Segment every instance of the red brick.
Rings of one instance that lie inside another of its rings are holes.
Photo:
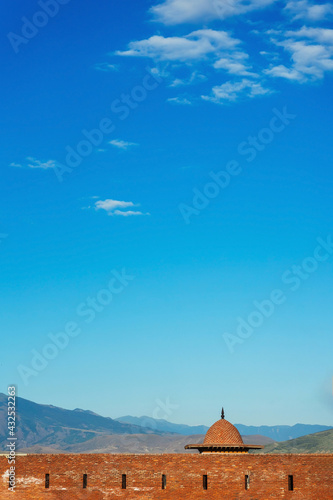
[[[279,499],[308,500],[333,500],[333,454],[316,455],[238,454],[171,454],[149,455],[119,454],[77,454],[61,455],[38,455],[16,456],[16,470],[17,484],[15,497],[21,500],[60,499],[77,500],[81,499],[98,500],[106,499],[149,500],[234,500],[238,499],[257,500]],[[0,456],[0,500],[13,498],[13,493],[8,491],[8,462],[5,456]],[[288,475],[294,475],[294,491],[288,491]],[[121,490],[122,473],[127,475],[127,490]],[[86,490],[82,489],[83,473],[88,474],[88,486]],[[208,491],[203,490],[203,474],[208,474]],[[50,489],[44,488],[46,472],[50,474]],[[162,490],[162,474],[167,474],[167,489]],[[245,474],[250,476],[250,489],[245,491]]]

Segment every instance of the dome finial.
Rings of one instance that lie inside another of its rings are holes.
[[[222,406],[221,417],[221,419],[224,419],[225,418],[224,409]]]

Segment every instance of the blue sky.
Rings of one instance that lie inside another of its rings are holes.
[[[69,408],[86,408],[106,416],[148,415],[188,424],[208,424],[217,419],[223,403],[229,421],[252,425],[310,423],[332,425],[332,183],[332,136],[333,4],[307,1],[167,0],[163,2],[91,2],[66,1],[36,2],[19,0],[8,5],[1,19],[3,74],[0,84],[3,101],[0,160],[2,165],[0,242],[3,345],[0,354],[1,391],[14,382],[21,397]]]

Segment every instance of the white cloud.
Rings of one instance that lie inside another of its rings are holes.
[[[174,104],[185,105],[192,105],[192,103],[188,98],[179,96],[178,97],[168,98],[167,101]]]
[[[315,28],[303,27],[297,31],[287,31],[286,34],[287,37],[302,38],[308,39],[314,42],[322,43],[324,44],[333,45],[333,29],[319,28]]]
[[[167,37],[156,35],[144,40],[130,42],[128,46],[128,50],[115,52],[118,56],[148,57],[158,62],[165,61],[174,64],[178,62],[192,64],[196,62],[204,62],[212,66],[216,69],[223,69],[231,74],[253,76],[247,61],[249,57],[248,54],[238,48],[242,41],[232,37],[228,32],[209,29],[202,29],[190,33],[182,37],[177,36]],[[206,78],[197,71],[193,71],[189,79],[176,78],[171,84],[171,86],[185,85],[192,84]]]
[[[203,28],[179,36],[179,27],[176,33],[169,33],[167,37],[161,33],[142,40],[131,41],[125,50],[116,52],[118,56],[146,57],[152,59],[157,67],[162,67],[168,86],[175,88],[207,81],[223,73],[225,78],[211,82],[210,88],[190,97],[182,95],[167,98],[168,103],[188,105],[193,104],[201,94],[202,99],[220,104],[235,101],[241,98],[251,98],[268,94],[273,92],[267,85],[268,79],[276,84],[276,78],[282,78],[290,82],[302,84],[323,78],[325,73],[333,70],[333,29],[314,27],[313,22],[325,19],[333,14],[333,5],[329,2],[318,4],[310,0],[285,0],[280,9],[275,9],[276,19],[269,24],[270,28],[265,31],[259,31],[262,21],[246,30],[248,23],[243,24],[242,40],[224,30]],[[155,19],[169,25],[200,22],[202,27],[210,21],[269,7],[277,0],[164,0],[150,9]],[[299,29],[290,30],[290,19],[312,21],[311,27],[305,26]],[[252,35],[258,35],[257,43],[252,43]],[[287,24],[284,15],[289,15]],[[246,53],[244,47],[251,52]]]
[[[125,141],[119,139],[116,139],[109,141],[109,145],[110,144],[120,149],[126,150],[131,147],[136,146],[138,146],[138,144],[136,143]]]
[[[246,13],[251,11],[265,8],[277,0],[165,0],[165,1],[151,8],[150,11],[153,15],[155,20],[168,25],[172,25],[184,23],[191,23],[202,22],[219,19],[224,19],[228,17]]]
[[[297,80],[304,82],[323,78],[326,72],[333,70],[333,29],[313,28],[304,27],[296,31],[289,31],[275,35],[273,41],[276,45],[284,48],[284,50],[290,54],[291,65],[288,69],[285,65],[280,65],[274,66],[265,71],[266,74]]]
[[[292,54],[292,59],[294,62],[294,68],[307,77],[314,78],[323,78],[324,72],[333,69],[332,50],[324,46],[308,44],[303,41],[294,42],[289,40],[284,43],[284,47]]]
[[[326,20],[332,16],[333,12],[333,8],[332,4],[328,3],[320,4],[314,4],[306,0],[299,0],[295,1],[289,1],[285,7],[285,11],[293,16],[293,20],[303,19],[314,22],[317,21]]]
[[[219,104],[223,104],[227,102],[234,102],[240,98],[245,97],[253,97],[265,95],[271,93],[272,91],[263,87],[262,83],[246,79],[241,80],[243,81],[233,82],[230,81],[218,86],[213,87],[211,95],[207,96],[200,96],[205,100],[213,102]]]
[[[249,56],[243,52],[239,52],[235,51],[232,55],[228,54],[227,57],[223,57],[218,60],[214,64],[214,69],[225,69],[228,73],[236,75],[245,76],[259,76],[255,73],[251,72],[248,68],[244,63]]]
[[[101,63],[96,63],[94,66],[95,69],[100,71],[107,72],[111,72],[118,71],[118,66],[114,64],[106,63],[108,62],[105,62]]]
[[[259,51],[260,55],[271,61],[280,60],[280,56],[279,56],[278,52]]]
[[[287,67],[283,65],[279,65],[265,70],[264,71],[265,74],[274,77],[279,77],[291,80],[301,81],[303,78],[302,74],[300,72],[296,70],[291,68],[287,68]]]
[[[172,37],[164,37],[160,35],[155,35],[147,39],[139,41],[134,41],[129,43],[129,49],[126,51],[117,51],[116,54],[123,56],[131,56],[148,57],[160,61],[182,61],[182,62],[203,60],[210,55],[216,55],[216,60],[220,51],[233,49],[241,42],[231,37],[227,32],[208,29],[194,31],[183,37],[176,36]]]
[[[96,209],[102,209],[107,211],[111,211],[117,208],[124,208],[133,207],[135,206],[133,202],[128,202],[109,199],[105,199],[107,200],[100,200],[95,203],[96,207]]]
[[[139,215],[151,215],[148,213],[144,213],[140,211],[126,210],[119,210],[122,209],[131,208],[139,205],[132,202],[121,201],[117,200],[108,199],[104,200],[100,200],[95,203],[95,209],[98,210],[102,209],[106,211],[108,215],[113,216],[123,216],[125,217]]]
[[[203,81],[208,80],[206,76],[196,71],[193,71],[188,78],[175,78],[169,86],[172,87],[177,87],[182,86],[191,85],[203,82]]]
[[[41,161],[33,157],[28,157],[27,156],[26,161],[24,164],[15,163],[15,162],[11,163],[10,166],[15,167],[26,168],[37,169],[41,169],[45,170],[49,169],[53,169],[59,166],[59,164],[56,160]]]
[[[147,213],[145,214],[139,211],[126,211],[126,212],[118,210],[116,210],[111,214],[108,215],[114,215],[127,217],[129,216],[146,215],[151,215]]]

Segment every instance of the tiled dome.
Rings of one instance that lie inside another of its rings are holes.
[[[208,430],[203,443],[199,444],[187,444],[185,447],[186,450],[191,450],[195,449],[199,451],[199,453],[248,453],[249,450],[262,449],[264,446],[258,445],[244,444],[241,436],[236,427],[224,418],[224,410],[222,407],[221,419],[213,424]]]
[[[236,427],[226,420],[222,418],[210,427],[207,432],[203,444],[219,444],[238,445],[242,445],[244,444],[241,436],[239,432]]]

